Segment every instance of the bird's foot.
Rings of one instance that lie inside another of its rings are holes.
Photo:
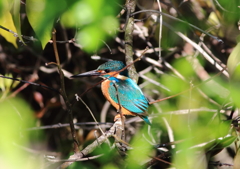
[[[121,119],[121,114],[117,114],[114,118],[114,122],[115,122],[119,119]],[[123,120],[125,120],[125,116],[123,115],[122,114]]]

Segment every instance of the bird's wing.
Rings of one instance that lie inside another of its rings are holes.
[[[120,102],[121,106],[134,113],[138,113],[139,114],[144,113],[147,109],[149,105],[148,101],[144,95],[143,94],[141,90],[138,86],[132,79],[129,78],[125,80],[120,80],[114,81],[116,82],[111,82],[108,90],[111,98],[117,103],[119,104],[118,98],[121,101]],[[118,86],[117,87],[118,92],[116,91],[116,87],[114,87],[114,83]],[[118,94],[118,97],[117,96],[116,94]]]

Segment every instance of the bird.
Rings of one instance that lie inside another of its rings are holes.
[[[102,64],[95,70],[90,71],[75,75],[71,76],[71,78],[88,77],[93,76],[97,76],[105,79],[101,84],[101,88],[102,92],[106,99],[110,102],[112,106],[121,111],[122,115],[138,116],[144,120],[147,124],[152,125],[148,117],[147,110],[149,106],[149,102],[139,87],[129,76],[127,69],[120,71],[122,69],[126,66],[122,61],[112,60]],[[116,121],[116,119],[121,117],[120,114],[115,116],[114,121]]]

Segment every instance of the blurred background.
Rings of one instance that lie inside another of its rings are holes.
[[[96,85],[101,79],[97,77],[87,77],[76,79],[70,79],[71,75],[77,74],[96,69],[101,64],[110,60],[120,60],[127,64],[141,56],[141,60],[135,63],[130,69],[132,78],[136,81],[151,104],[148,111],[152,126],[148,126],[138,117],[127,117],[125,126],[126,140],[133,149],[127,151],[125,155],[120,154],[117,149],[104,144],[98,146],[88,157],[104,154],[99,158],[74,163],[67,168],[102,168],[106,169],[125,168],[178,168],[189,169],[240,168],[239,155],[239,81],[240,46],[238,45],[240,2],[236,0],[229,1],[221,0],[113,0],[54,0],[50,1],[40,0],[6,0],[0,2],[0,74],[7,77],[33,82],[40,85],[33,85],[0,77],[0,163],[1,168],[57,168],[62,162],[54,162],[50,159],[68,159],[73,153],[73,141],[69,124],[68,108],[63,98],[55,90],[62,90],[59,72],[56,65],[47,63],[56,62],[53,44],[52,34],[55,30],[57,49],[64,77],[66,94],[72,106],[73,119],[80,150],[89,145],[101,134],[89,111],[81,101],[76,101],[75,93],[79,95],[91,110],[103,130],[107,131],[114,123],[113,119],[117,112],[106,100],[102,94],[100,84]],[[44,89],[41,85],[46,86],[53,89]],[[114,145],[113,137],[110,144]]]

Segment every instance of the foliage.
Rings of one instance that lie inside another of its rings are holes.
[[[239,168],[239,84],[239,24],[239,2],[235,0],[230,3],[224,0],[207,1],[179,1],[129,0],[125,2],[116,0],[33,0],[19,1],[1,0],[0,5],[0,87],[1,91],[0,100],[0,131],[1,135],[0,154],[1,165],[5,168],[56,168],[60,166],[72,168],[101,168],[105,169],[116,168],[181,168],[186,169],[219,168]],[[71,75],[95,69],[102,63],[108,60],[116,60],[127,61],[140,57],[142,59],[133,64],[137,72],[131,67],[127,68],[135,73],[135,80],[139,76],[139,84],[150,103],[148,114],[152,122],[151,126],[143,123],[139,117],[126,117],[125,130],[125,139],[118,137],[119,128],[112,130],[117,123],[113,121],[117,111],[107,103],[100,90],[98,78],[92,77],[75,80],[70,79]],[[74,162],[64,162],[63,159],[70,159],[77,157]],[[97,125],[89,111],[102,124]],[[85,103],[76,97],[76,93]],[[134,50],[134,57],[130,52]],[[76,132],[74,137],[73,126]]]
[[[2,137],[1,142],[0,148],[1,154],[1,166],[5,168],[33,168],[38,165],[40,165],[38,157],[36,156],[32,159],[32,152],[27,151],[24,149],[31,146],[30,140],[31,136],[27,129],[33,126],[33,122],[35,121],[33,117],[32,111],[27,103],[20,98],[16,98],[6,99],[0,103],[0,107],[1,115],[0,122],[1,126],[0,131]]]

